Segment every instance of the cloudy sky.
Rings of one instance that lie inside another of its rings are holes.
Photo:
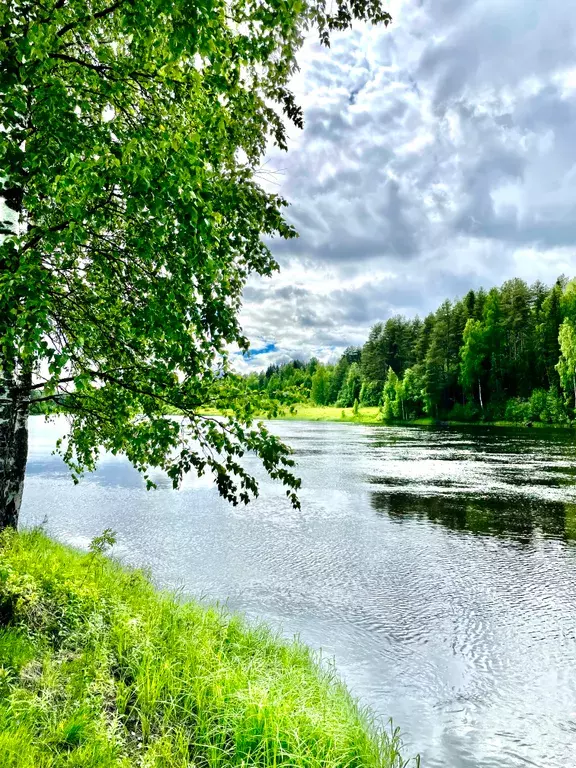
[[[514,276],[551,282],[558,274],[576,275],[576,20],[565,0],[399,0],[389,4],[394,20],[389,30],[361,26],[335,37],[329,51],[310,40],[300,55],[301,69],[293,84],[305,112],[305,131],[291,130],[290,152],[271,154],[265,167],[272,185],[292,203],[288,216],[301,235],[297,241],[273,242],[272,249],[283,270],[275,278],[254,280],[246,287],[243,326],[257,354],[240,366],[261,367],[275,361],[315,355],[324,360],[335,359],[346,345],[363,343],[372,324],[394,314],[421,315],[435,308],[443,299],[461,297],[470,287],[490,287]]]

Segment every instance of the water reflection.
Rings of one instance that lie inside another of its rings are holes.
[[[576,540],[576,504],[520,497],[508,500],[491,497],[441,496],[426,496],[415,494],[374,491],[369,500],[378,515],[385,515],[398,522],[417,520],[424,520],[440,524],[452,530],[508,537],[523,542],[529,542],[535,533],[567,540]]]

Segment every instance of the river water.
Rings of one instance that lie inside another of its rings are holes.
[[[172,491],[161,474],[156,477],[160,489],[147,492],[139,475],[123,459],[105,456],[96,472],[74,487],[61,461],[50,454],[63,423],[47,424],[37,416],[31,420],[31,448],[23,511],[25,526],[45,521],[47,532],[70,544],[84,546],[107,526],[118,532],[115,554],[127,562],[149,567],[157,583],[207,600],[224,602],[252,618],[264,618],[290,637],[295,634],[336,661],[339,672],[357,696],[383,718],[392,717],[403,733],[406,756],[421,753],[423,768],[498,768],[576,766],[576,436],[561,432],[367,427],[346,424],[275,422],[271,428],[294,447],[303,483],[301,512],[290,509],[281,489],[264,478],[260,498],[248,507],[234,508],[221,501],[209,481],[188,479],[181,491]]]

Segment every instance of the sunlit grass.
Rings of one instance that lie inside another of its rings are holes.
[[[5,768],[133,768],[194,768],[229,766],[279,766],[339,768],[402,766],[397,735],[379,727],[367,711],[361,710],[331,669],[325,669],[303,644],[282,642],[265,627],[250,627],[240,619],[196,604],[176,602],[170,595],[157,593],[142,573],[129,571],[99,555],[84,555],[52,542],[39,532],[0,534],[0,767]]]
[[[451,420],[448,415],[445,420],[431,417],[423,417],[406,421],[400,420],[384,421],[381,408],[377,407],[361,406],[355,416],[353,408],[343,408],[335,406],[317,406],[305,403],[292,406],[284,406],[278,418],[283,420],[351,423],[364,424],[377,424],[391,426],[434,426],[439,423],[459,427],[487,427],[485,426],[516,428],[525,428],[524,424],[503,421],[491,422],[478,421],[474,422],[467,422]],[[566,424],[547,424],[535,422],[531,426],[537,429],[568,429]]]
[[[320,421],[335,421],[359,423],[382,423],[382,416],[380,408],[376,407],[361,407],[355,416],[352,407],[344,408],[333,406],[318,406],[307,404],[298,404],[291,407],[285,405],[279,418],[287,420]]]

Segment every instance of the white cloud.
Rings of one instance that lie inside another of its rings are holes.
[[[514,276],[551,281],[560,273],[576,273],[576,71],[574,67],[576,25],[568,4],[559,0],[407,0],[393,3],[394,24],[387,30],[363,26],[335,38],[329,51],[310,41],[306,44],[294,86],[305,111],[305,131],[291,130],[290,154],[271,152],[267,169],[277,171],[275,188],[292,203],[288,215],[300,232],[299,240],[272,244],[284,272],[270,280],[254,282],[248,287],[243,318],[248,335],[277,345],[273,355],[330,355],[351,343],[363,342],[372,323],[396,313],[422,314],[473,287],[494,285]]]

